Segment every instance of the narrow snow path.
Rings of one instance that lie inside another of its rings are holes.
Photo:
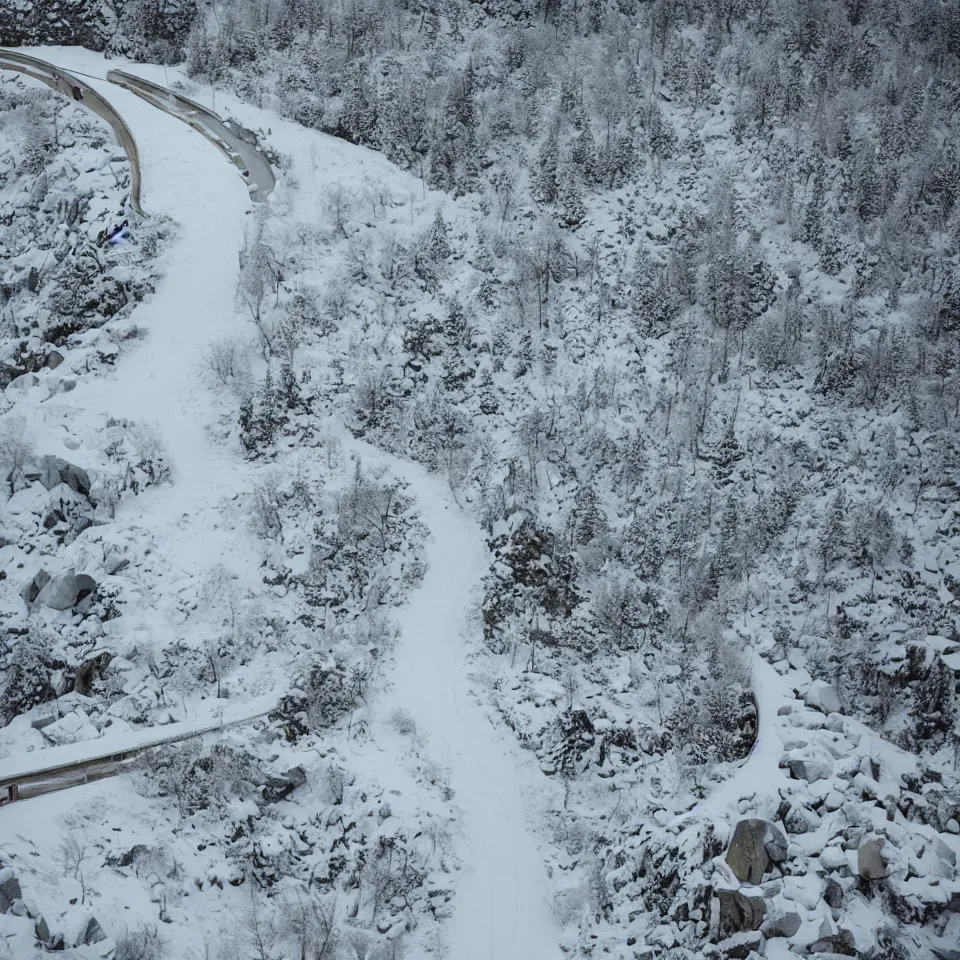
[[[737,805],[740,799],[756,794],[773,795],[782,782],[788,779],[787,774],[778,766],[784,751],[777,720],[780,706],[794,699],[788,683],[759,653],[754,653],[752,665],[754,694],[757,704],[757,737],[750,755],[733,776],[715,789],[700,803],[671,821],[672,826],[714,811],[737,813]]]
[[[409,482],[423,520],[433,534],[427,548],[428,570],[424,581],[397,617],[401,630],[393,673],[394,688],[377,708],[385,717],[397,706],[409,711],[428,740],[428,753],[449,769],[451,785],[463,819],[461,858],[464,864],[448,941],[450,960],[560,960],[560,930],[552,915],[544,859],[531,832],[524,792],[538,787],[511,736],[498,735],[474,696],[462,630],[473,596],[489,563],[481,530],[457,507],[444,483],[416,465],[386,455],[344,434],[344,445],[367,461],[387,462],[393,472]]]

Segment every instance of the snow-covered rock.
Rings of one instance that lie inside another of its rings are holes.
[[[828,714],[840,712],[842,707],[840,699],[835,687],[827,681],[821,680],[814,680],[809,687],[804,695],[804,704]]]
[[[7,913],[13,904],[21,898],[22,894],[19,882],[12,869],[8,868],[0,869],[0,914]]]
[[[833,771],[832,764],[826,760],[820,759],[796,758],[790,757],[787,762],[793,777],[811,783],[830,777]]]
[[[762,929],[765,935],[770,938],[777,937],[791,938],[799,931],[802,924],[802,919],[799,913],[791,910],[784,910],[767,917],[763,924]]]
[[[748,819],[739,821],[736,827],[726,855],[726,861],[739,881],[753,884],[760,883],[772,865],[780,863],[787,859],[788,847],[786,838],[780,829],[767,821],[758,819]]]
[[[91,485],[90,477],[86,471],[61,458],[53,456],[45,456],[41,462],[38,477],[40,481],[47,490],[51,490],[60,484],[65,484],[76,492],[85,496],[90,493]]]
[[[72,570],[68,569],[51,577],[40,591],[36,598],[36,602],[56,610],[67,610],[72,608],[82,594],[96,592],[97,584],[93,578],[85,574],[78,575]]]
[[[90,915],[85,920],[73,941],[75,947],[94,945],[107,939],[107,935],[100,924],[96,917]]]
[[[718,934],[721,939],[746,931],[755,931],[760,929],[766,914],[766,902],[758,890],[755,894],[737,890],[718,890],[716,894],[719,901],[719,923]]]
[[[870,880],[881,879],[889,875],[888,860],[883,854],[885,843],[884,837],[871,836],[863,839],[859,844],[857,857],[859,875],[864,879]]]

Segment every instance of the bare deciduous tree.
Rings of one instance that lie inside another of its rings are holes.
[[[206,367],[222,384],[227,385],[245,376],[248,370],[247,359],[243,346],[235,337],[225,336],[212,340],[203,353],[203,360]]]

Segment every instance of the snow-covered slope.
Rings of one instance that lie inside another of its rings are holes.
[[[18,404],[41,451],[93,466],[101,456],[99,424],[116,416],[152,426],[172,468],[170,483],[121,502],[109,528],[112,539],[135,544],[137,588],[127,591],[128,608],[102,639],[109,648],[126,630],[161,653],[179,630],[163,617],[192,614],[176,595],[195,596],[213,564],[225,563],[247,591],[255,591],[258,546],[227,504],[245,500],[268,467],[240,460],[238,448],[216,429],[219,403],[202,376],[202,351],[215,339],[249,335],[248,323],[234,307],[249,199],[239,178],[212,146],[195,132],[139,99],[104,82],[103,87],[135,133],[142,158],[145,208],[173,221],[175,234],[161,260],[156,294],[132,316],[141,334],[104,376],[81,379],[67,401],[28,390]],[[482,532],[436,479],[420,467],[380,453],[343,432],[305,454],[329,466],[344,462],[337,449],[386,467],[413,498],[429,536],[425,576],[398,617],[398,635],[384,678],[389,691],[375,701],[364,725],[373,744],[395,742],[398,715],[413,716],[418,736],[415,764],[445,771],[454,811],[452,854],[459,865],[451,918],[438,933],[450,956],[473,960],[545,960],[559,956],[541,843],[533,834],[536,786],[529,760],[497,732],[483,709],[483,691],[471,678],[465,633],[475,629],[476,589],[487,563]],[[3,812],[18,840],[4,849],[33,903],[21,919],[44,915],[70,943],[94,950],[98,936],[76,910],[63,912],[55,885],[17,864],[29,848],[64,862],[79,825],[103,850],[109,823],[124,824],[123,796],[141,824],[132,832],[143,850],[163,847],[162,804],[131,794],[132,781],[123,778],[31,802],[58,826],[34,836],[26,802]],[[396,822],[390,845],[423,835],[407,824],[436,814],[429,784],[395,753],[375,769],[365,769],[365,747],[344,742],[338,749],[324,744],[319,756],[279,749],[274,763],[301,763],[316,794],[307,807],[328,808],[319,779],[332,752],[357,769],[336,804],[367,804],[371,783],[378,796],[394,784],[410,797],[380,810],[381,830]],[[409,179],[374,156],[316,134],[305,134],[296,146],[316,158],[307,203],[323,209],[332,181],[343,179],[369,186],[374,170],[396,196]],[[244,875],[212,863],[203,879],[199,860],[186,869],[218,904],[208,915],[167,884],[160,919],[177,914],[177,949],[197,948],[230,911],[247,912],[222,879],[240,882]],[[135,926],[150,920],[139,894],[128,898],[101,874],[99,864],[73,864],[83,890],[80,906],[94,911],[110,938],[118,937],[121,905],[131,908]],[[269,699],[285,691],[275,666],[242,668],[231,673],[231,716],[257,692]],[[105,63],[82,50],[36,50],[37,55],[83,72],[96,88]],[[381,927],[375,901],[370,920],[360,886],[348,936],[358,943],[368,923],[395,940],[395,924]],[[94,752],[106,744],[150,740],[147,731],[109,734],[97,741],[56,751],[72,756]],[[224,734],[225,747],[243,758],[270,740],[256,732]],[[196,725],[205,707],[183,703],[173,711],[192,718],[170,730]],[[37,734],[20,721],[7,731],[9,754],[15,732],[36,747]],[[312,472],[291,442],[282,463]],[[434,934],[421,933],[418,949],[441,949]],[[27,926],[19,924],[12,935],[25,948]],[[279,545],[268,550],[270,565],[281,565]],[[400,915],[404,928],[414,926],[410,905]],[[233,800],[230,818],[253,808]],[[437,868],[432,853],[424,861],[431,878]],[[134,657],[137,642],[126,641],[122,651]],[[21,763],[42,762],[42,749]],[[249,655],[254,665],[261,663],[256,645]],[[290,547],[297,534],[279,539]]]

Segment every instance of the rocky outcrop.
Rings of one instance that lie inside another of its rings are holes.
[[[37,478],[46,489],[50,490],[62,483],[66,485],[80,495],[88,496],[91,489],[91,481],[86,471],[61,458],[53,456],[45,456],[41,462]]]
[[[747,819],[739,822],[736,827],[726,855],[726,861],[739,881],[746,883],[758,884],[773,865],[783,862],[787,858],[788,848],[787,840],[782,831],[773,824],[761,819]]]

